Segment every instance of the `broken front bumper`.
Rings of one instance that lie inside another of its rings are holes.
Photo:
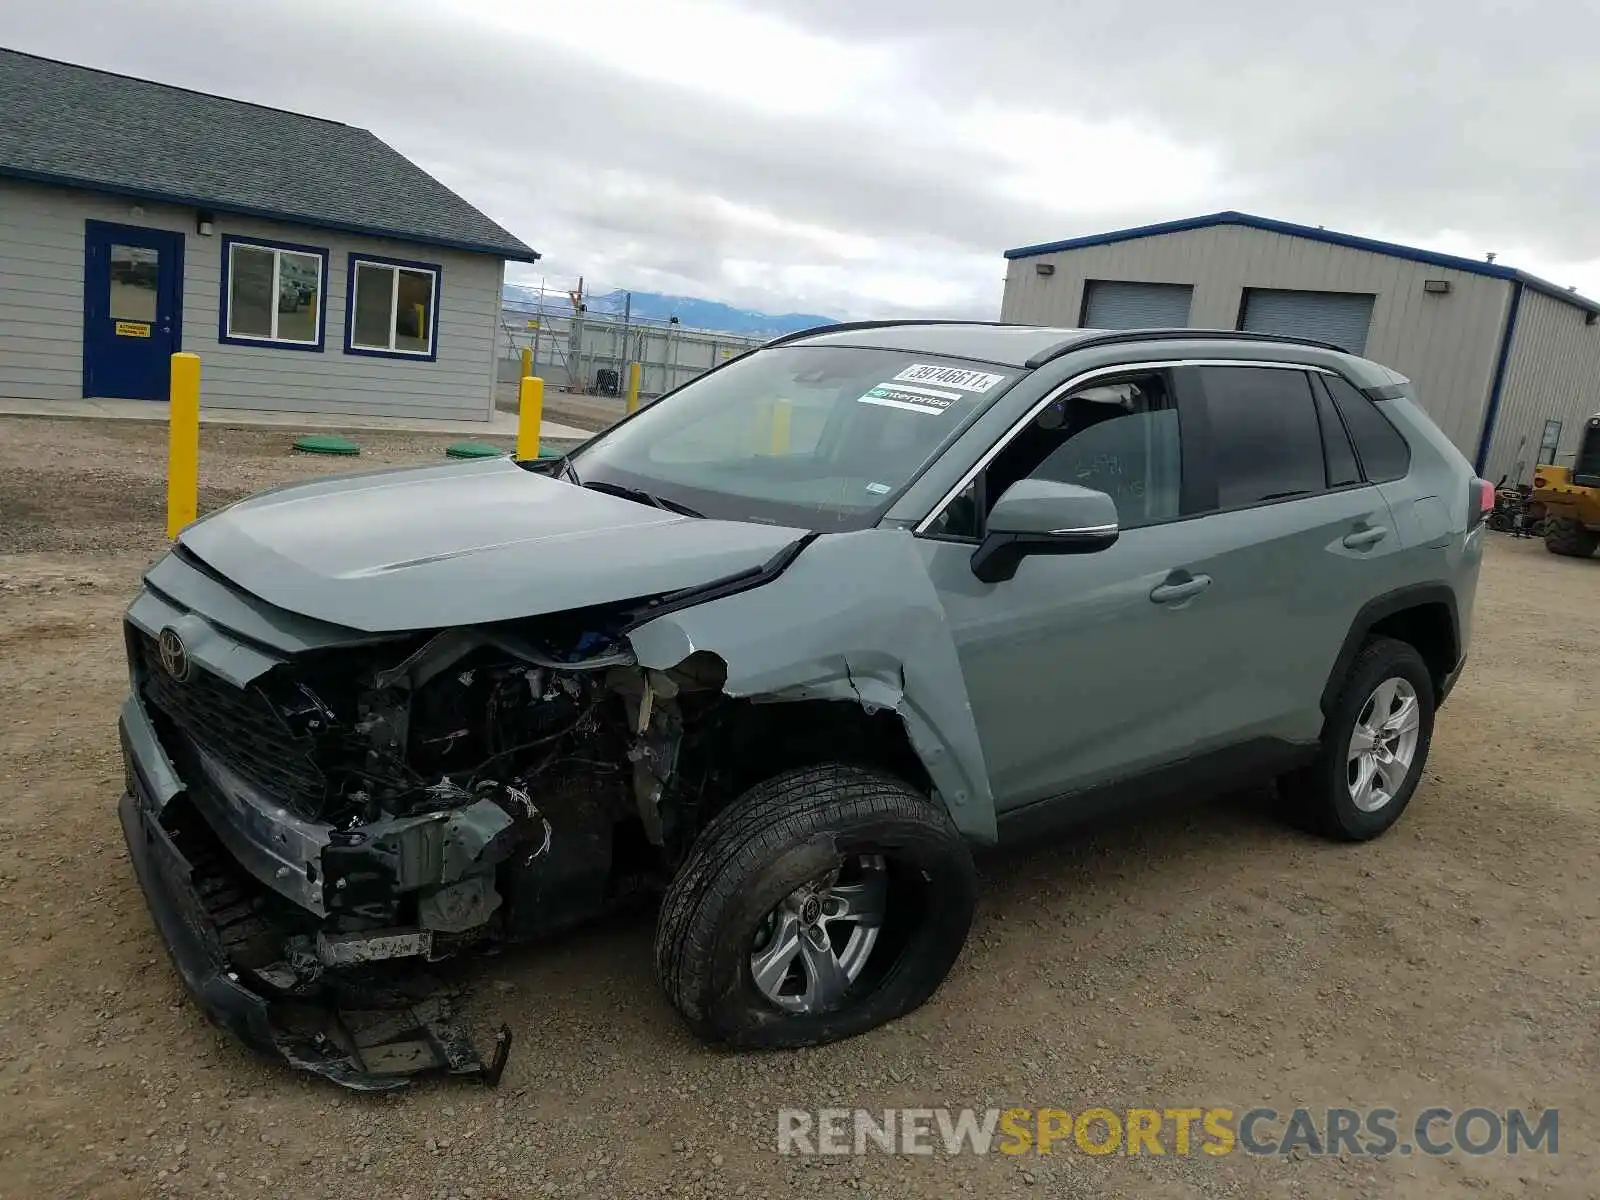
[[[501,1027],[491,1061],[485,1065],[461,1030],[448,1023],[448,1003],[436,996],[418,1001],[411,996],[373,1008],[346,1008],[329,996],[284,995],[229,961],[214,911],[200,889],[214,895],[214,884],[184,850],[171,816],[188,801],[139,701],[131,697],[125,705],[120,725],[126,787],[118,809],[131,860],[153,918],[186,987],[211,1022],[260,1053],[358,1090],[379,1091],[405,1086],[416,1074],[433,1071],[475,1076],[491,1085],[499,1081],[510,1047],[510,1030]],[[192,824],[191,831],[204,838],[206,829]]]

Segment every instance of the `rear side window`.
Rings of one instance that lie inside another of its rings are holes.
[[[1350,433],[1367,480],[1376,484],[1402,478],[1409,469],[1410,450],[1404,439],[1382,414],[1376,405],[1341,377],[1327,376],[1324,380]]]
[[[1209,418],[1212,458],[1220,508],[1227,509],[1318,493],[1327,488],[1322,438],[1310,383],[1305,372],[1283,369],[1240,367],[1201,368]]]

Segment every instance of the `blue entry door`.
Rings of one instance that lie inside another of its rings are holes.
[[[84,396],[160,400],[169,397],[170,356],[180,348],[183,234],[88,220],[85,239]]]

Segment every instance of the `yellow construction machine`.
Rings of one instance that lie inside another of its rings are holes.
[[[1541,465],[1536,468],[1531,499],[1541,517],[1546,547],[1553,554],[1588,558],[1600,545],[1600,413],[1586,421],[1580,437],[1577,453],[1572,467]]]

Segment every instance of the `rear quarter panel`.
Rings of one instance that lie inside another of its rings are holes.
[[[1433,423],[1410,395],[1378,402],[1378,407],[1405,436],[1413,451],[1411,469],[1403,479],[1379,485],[1393,514],[1404,551],[1395,565],[1399,585],[1441,582],[1450,587],[1456,596],[1460,656],[1465,656],[1470,642],[1474,599],[1482,560],[1484,527],[1472,521],[1472,484],[1476,475],[1470,463]]]

